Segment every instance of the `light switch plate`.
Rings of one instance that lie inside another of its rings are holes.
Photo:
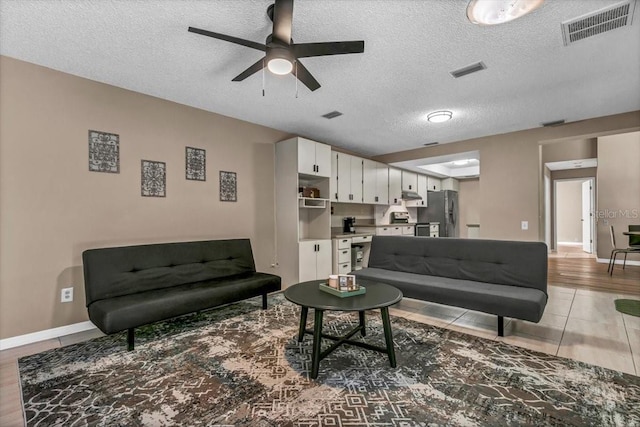
[[[528,221],[521,221],[521,229],[524,230],[528,230]]]

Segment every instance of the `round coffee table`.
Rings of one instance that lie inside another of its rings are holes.
[[[312,367],[310,377],[317,378],[320,361],[341,345],[345,343],[388,354],[391,367],[396,367],[396,363],[391,326],[388,311],[388,307],[400,301],[403,296],[400,290],[390,285],[362,279],[358,279],[358,284],[366,288],[366,293],[342,298],[323,291],[319,289],[319,285],[327,280],[318,280],[305,282],[293,285],[287,288],[284,293],[285,298],[293,303],[301,306],[301,312],[298,341],[302,341],[305,333],[313,334]],[[322,333],[323,312],[327,310],[338,311],[359,311],[359,325],[343,336],[333,336]],[[380,309],[382,318],[386,347],[381,347],[349,339],[359,331],[362,336],[366,336],[365,310]],[[307,315],[309,307],[315,310],[314,326],[313,330],[306,330]],[[324,351],[321,351],[321,338],[337,341]]]

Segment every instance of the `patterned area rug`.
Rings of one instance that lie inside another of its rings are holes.
[[[260,298],[136,330],[136,350],[127,352],[125,334],[108,336],[19,359],[25,416],[29,426],[133,425],[164,426],[341,426],[514,425],[603,425],[640,426],[640,377],[626,374],[406,320],[392,316],[398,368],[390,368],[387,355],[351,346],[342,346],[321,362],[318,380],[309,380],[311,336],[300,343],[296,342],[299,308],[285,301],[281,294],[269,298],[269,310],[260,310]],[[326,314],[325,329],[337,334],[356,325],[357,313]],[[369,313],[367,342],[385,345],[379,314]]]

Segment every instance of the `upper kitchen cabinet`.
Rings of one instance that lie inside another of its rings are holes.
[[[404,170],[400,173],[402,174],[402,191],[417,191],[417,173]]]
[[[324,144],[303,138],[296,137],[298,149],[298,172],[302,174],[326,177],[331,177],[331,149],[329,145]]]
[[[441,189],[444,190],[450,190],[459,191],[459,182],[457,179],[453,178],[443,178],[441,182]]]
[[[427,207],[428,179],[427,175],[417,174],[417,187],[416,191],[420,195],[422,199],[416,200],[406,200],[406,207]]]
[[[402,200],[402,172],[400,169],[389,167],[389,183],[388,187],[389,191],[389,198],[388,205],[400,205]]]
[[[385,164],[366,159],[363,159],[363,203],[370,204],[376,204],[387,205],[389,202],[389,167]]]
[[[441,191],[441,179],[430,176],[427,176],[427,183],[428,191]]]
[[[363,199],[363,159],[358,157],[335,151],[331,153],[335,160],[332,159],[332,181],[335,181],[336,193],[332,195],[334,201],[345,203],[362,203]]]

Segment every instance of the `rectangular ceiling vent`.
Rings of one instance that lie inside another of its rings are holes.
[[[562,120],[558,120],[549,122],[542,123],[540,124],[544,127],[549,127],[561,125],[565,123],[565,121],[563,118]]]
[[[332,119],[340,116],[344,114],[338,111],[332,111],[332,112],[325,114],[322,117],[329,119]]]
[[[459,78],[463,76],[467,75],[483,70],[487,68],[485,64],[481,61],[476,63],[475,63],[459,69],[449,72],[455,78]]]
[[[589,37],[593,36],[619,28],[631,25],[632,23],[635,6],[637,0],[628,0],[597,11],[562,23],[562,28],[564,44],[566,46]]]
[[[430,146],[437,145],[440,143],[438,142],[431,142],[423,144],[425,146]]]

